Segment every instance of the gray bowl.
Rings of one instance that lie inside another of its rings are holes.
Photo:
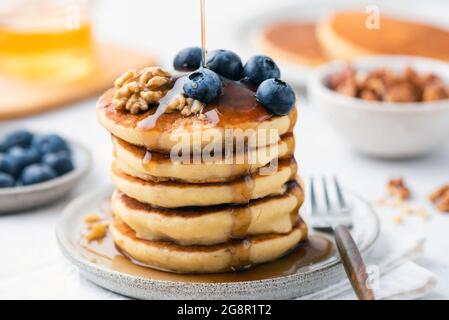
[[[87,174],[92,162],[90,151],[85,147],[77,143],[71,141],[67,141],[72,151],[74,166],[74,170],[57,178],[41,183],[34,185],[0,189],[0,214],[3,214],[26,210],[41,206],[55,201],[70,192],[82,178]]]
[[[156,280],[117,271],[110,266],[94,262],[83,254],[79,241],[81,232],[84,225],[83,215],[93,212],[98,212],[104,204],[105,199],[109,199],[113,191],[113,186],[106,188],[100,189],[82,196],[74,201],[66,207],[56,227],[56,233],[59,245],[63,253],[71,263],[77,266],[84,277],[104,288],[123,295],[140,299],[285,299],[302,297],[325,289],[332,285],[345,280],[346,276],[338,256],[334,255],[327,260],[298,269],[295,273],[289,275],[252,281],[217,283],[208,283]],[[354,211],[354,226],[351,232],[363,254],[367,254],[378,238],[380,227],[377,215],[367,202],[349,192],[347,196],[351,201]]]

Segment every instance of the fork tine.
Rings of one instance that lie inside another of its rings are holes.
[[[328,192],[327,181],[325,177],[326,176],[322,176],[322,184],[325,201],[327,212],[328,214],[331,210],[331,206]]]
[[[346,208],[346,202],[342,192],[341,189],[340,185],[336,176],[334,174],[333,178],[339,204],[341,208]]]
[[[310,177],[310,191],[311,209],[311,213],[314,214],[317,212],[317,207],[315,191],[314,182],[314,176]]]

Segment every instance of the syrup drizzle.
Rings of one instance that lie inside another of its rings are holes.
[[[200,0],[201,16],[201,36],[202,56],[202,66],[205,67],[206,65],[206,31],[205,12],[205,0]]]
[[[160,101],[155,113],[144,119],[137,124],[137,129],[151,129],[155,127],[158,119],[166,112],[167,106],[171,103],[173,99],[182,94],[183,94],[183,86],[186,79],[187,75],[181,75],[176,79],[172,89],[170,89],[164,97]]]
[[[310,265],[324,261],[334,256],[336,252],[333,243],[327,239],[323,237],[315,235],[310,236],[308,241],[301,243],[286,256],[275,261],[259,265],[253,266],[249,269],[250,265],[246,264],[246,269],[242,267],[234,267],[235,272],[229,273],[207,274],[180,274],[169,272],[145,265],[129,257],[125,252],[121,252],[114,244],[112,238],[109,233],[102,242],[82,243],[77,244],[82,255],[91,262],[115,271],[152,280],[160,280],[186,282],[209,283],[226,282],[249,281],[275,278],[294,274],[297,270]],[[245,253],[238,253],[238,248],[235,253],[235,257],[240,256],[232,260],[235,265],[245,264],[249,258]]]

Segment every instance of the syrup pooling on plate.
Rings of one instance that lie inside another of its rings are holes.
[[[299,268],[326,260],[334,254],[334,249],[333,245],[329,240],[319,237],[309,237],[309,241],[301,244],[282,258],[276,261],[254,266],[250,261],[252,241],[247,239],[237,240],[231,240],[227,248],[231,256],[230,267],[230,271],[239,272],[231,274],[226,273],[189,275],[172,273],[172,276],[168,276],[169,273],[154,266],[147,265],[130,257],[131,256],[116,246],[110,234],[99,241],[92,241],[88,242],[83,236],[86,230],[81,230],[78,245],[82,250],[83,255],[91,262],[110,267],[114,270],[136,275],[149,274],[148,279],[160,279],[161,276],[173,281],[214,282],[222,281],[227,282],[257,280],[283,276],[296,272]],[[101,216],[106,220],[112,221],[113,217],[109,202],[105,200],[100,207]],[[296,213],[296,218],[295,223],[303,223]],[[128,227],[126,232],[134,232]],[[84,223],[84,228],[88,228]]]
[[[302,268],[323,262],[335,256],[336,251],[333,243],[326,238],[316,235],[309,236],[309,240],[300,244],[293,250],[289,254],[278,260],[255,266],[248,270],[244,269],[231,273],[205,274],[179,274],[157,270],[127,257],[126,253],[120,252],[115,246],[112,238],[109,233],[101,242],[95,242],[87,243],[82,237],[78,243],[82,255],[91,262],[114,271],[145,278],[149,280],[160,280],[180,282],[212,283],[223,282],[230,282],[251,281],[275,278],[285,276],[292,275]],[[239,261],[244,261],[244,253]]]

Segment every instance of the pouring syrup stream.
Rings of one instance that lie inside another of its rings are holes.
[[[201,14],[201,36],[202,56],[202,66],[205,67],[206,65],[206,33],[205,14],[205,0],[200,0]]]

